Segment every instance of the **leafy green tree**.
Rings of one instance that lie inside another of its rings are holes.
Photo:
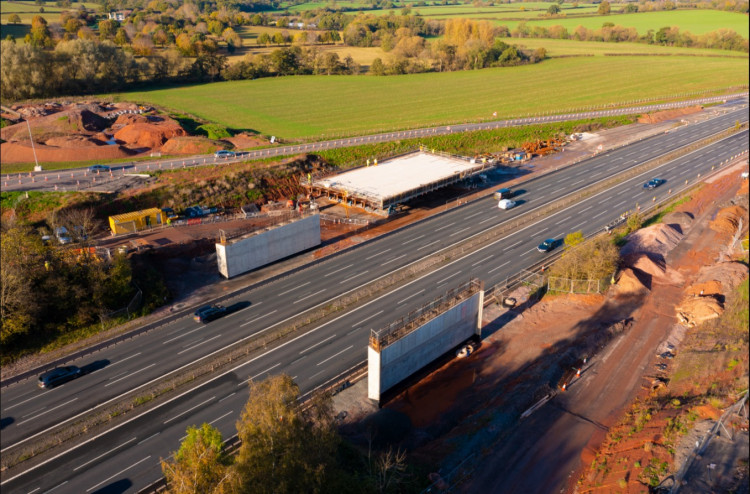
[[[643,216],[640,212],[637,211],[632,214],[628,216],[627,221],[628,232],[632,232],[636,231],[642,227],[644,221]]]
[[[100,37],[105,38],[109,38],[114,36],[117,31],[119,24],[116,20],[104,19],[99,22],[98,26]]]
[[[572,249],[567,249],[562,257],[551,266],[550,276],[572,279],[583,279],[600,280],[611,275],[619,263],[619,249],[614,244],[609,237],[599,237],[576,247]]]
[[[609,15],[611,9],[610,4],[607,0],[603,0],[599,5],[597,12],[600,15]]]
[[[385,75],[386,71],[385,66],[381,58],[375,58],[372,62],[370,66],[369,71],[372,75],[376,75],[378,76]]]
[[[128,36],[124,28],[121,27],[117,29],[114,39],[114,42],[118,45],[122,46],[127,45],[130,41]]]
[[[256,41],[257,45],[263,45],[267,46],[267,45],[271,44],[272,40],[268,33],[264,32],[259,35]]]
[[[551,15],[556,15],[560,13],[561,9],[559,5],[557,4],[553,4],[547,9],[547,13]]]
[[[8,19],[8,23],[13,24],[17,24],[21,23],[21,19],[19,15],[15,13],[14,13],[10,15]]]
[[[33,46],[44,47],[51,47],[53,44],[50,31],[48,27],[47,22],[42,16],[36,15],[32,19],[30,35],[30,41]]]
[[[187,430],[187,435],[179,449],[174,455],[174,460],[161,460],[162,470],[168,483],[170,494],[208,494],[222,492],[223,487],[228,486],[233,474],[228,467],[228,460],[223,451],[223,442],[221,433],[215,428],[205,423],[199,428],[190,426]]]
[[[241,445],[236,460],[237,477],[240,491],[260,494],[313,493],[323,491],[326,475],[334,461],[334,455],[338,442],[338,437],[333,424],[333,413],[330,397],[325,396],[317,397],[311,413],[304,415],[298,406],[299,389],[289,375],[273,376],[259,383],[250,381],[250,397],[237,424]]]
[[[564,243],[567,250],[583,242],[585,239],[581,231],[577,231],[569,234],[565,236]]]

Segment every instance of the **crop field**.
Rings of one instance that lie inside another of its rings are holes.
[[[15,13],[19,15],[23,24],[30,24],[33,16],[40,15],[45,18],[48,22],[57,22],[59,18],[59,14],[64,11],[76,10],[82,4],[90,11],[98,11],[99,5],[95,3],[74,3],[70,8],[59,7],[51,3],[47,3],[43,4],[44,10],[43,14],[39,12],[40,6],[31,1],[16,1],[2,0],[1,4],[0,15],[4,28],[10,15]]]
[[[679,56],[661,57],[584,57],[552,59],[539,64],[516,67],[445,73],[431,73],[384,77],[366,76],[301,76],[215,83],[117,94],[107,97],[166,107],[235,129],[244,129],[288,139],[312,139],[463,122],[488,121],[496,111],[499,118],[515,117],[552,112],[558,113],[597,106],[647,99],[668,99],[682,93],[721,91],[727,88],[748,85],[748,62],[742,58],[700,58]]]
[[[635,27],[639,34],[644,34],[650,29],[656,31],[663,27],[678,26],[681,32],[688,31],[695,35],[698,35],[724,28],[733,30],[745,38],[749,37],[750,25],[745,14],[711,10],[676,10],[674,11],[651,12],[628,14],[614,14],[607,16],[594,15],[589,17],[560,18],[526,21],[529,26],[540,25],[548,27],[554,25],[560,25],[571,31],[580,25],[590,29],[599,29],[606,21],[625,27]],[[499,24],[505,25],[511,30],[515,28],[520,21],[495,21]]]
[[[747,59],[748,55],[743,53],[723,50],[660,46],[641,43],[610,43],[591,41],[582,41],[538,38],[512,38],[502,40],[507,43],[525,47],[529,49],[546,48],[548,56],[553,57],[579,55],[605,56],[605,54],[630,54],[664,56],[699,56],[730,57]]]
[[[417,11],[424,16],[429,16],[446,14],[451,15],[456,12],[464,12],[471,15],[478,12],[502,12],[515,13],[527,11],[546,11],[551,3],[543,2],[519,2],[476,7],[470,2],[457,5],[444,5],[410,6],[413,13]],[[413,2],[394,2],[395,7],[391,9],[381,9],[373,10],[363,9],[364,5],[356,1],[344,0],[335,2],[335,6],[379,14],[384,14],[392,11],[397,12]],[[287,10],[291,12],[299,12],[330,7],[332,2],[308,2],[303,4],[291,5],[281,4],[279,11]],[[579,3],[579,9],[596,11],[598,6],[591,4]],[[563,4],[561,9],[573,9],[571,5]]]
[[[525,3],[520,7],[516,4],[510,4],[481,7],[475,7],[471,5],[423,7],[413,9],[413,11],[418,12],[425,17],[436,19],[459,18],[465,18],[489,20],[505,20],[534,19],[547,18],[547,10],[551,4],[536,8],[530,7]],[[577,15],[594,15],[599,7],[592,4],[575,6],[564,4],[560,6],[562,13],[570,16]]]

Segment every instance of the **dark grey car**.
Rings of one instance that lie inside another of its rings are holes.
[[[39,376],[38,383],[39,387],[44,388],[51,388],[77,378],[83,373],[80,368],[76,366],[66,366],[64,367],[59,367],[46,372]]]

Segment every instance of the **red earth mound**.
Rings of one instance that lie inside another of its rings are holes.
[[[65,148],[42,145],[35,145],[37,159],[41,162],[72,161],[83,161],[92,160],[125,158],[131,156],[133,153],[119,145],[107,146],[71,147]],[[31,146],[18,143],[9,143],[5,142],[0,147],[0,161],[7,163],[25,163],[34,162],[34,155]]]
[[[172,155],[181,155],[208,154],[224,147],[220,142],[211,140],[205,137],[197,136],[177,136],[169,139],[161,148],[161,153]]]
[[[638,120],[639,123],[656,123],[674,119],[697,112],[702,111],[702,106],[697,105],[689,107],[677,109],[661,111],[642,115]]]
[[[125,142],[128,147],[145,148],[159,148],[168,140],[173,137],[188,135],[176,122],[160,122],[158,123],[136,123],[128,125],[117,131],[114,135],[115,139]]]

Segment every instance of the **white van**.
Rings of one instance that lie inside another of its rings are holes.
[[[503,199],[498,202],[498,208],[506,210],[514,207],[518,204],[516,202],[509,199]]]

